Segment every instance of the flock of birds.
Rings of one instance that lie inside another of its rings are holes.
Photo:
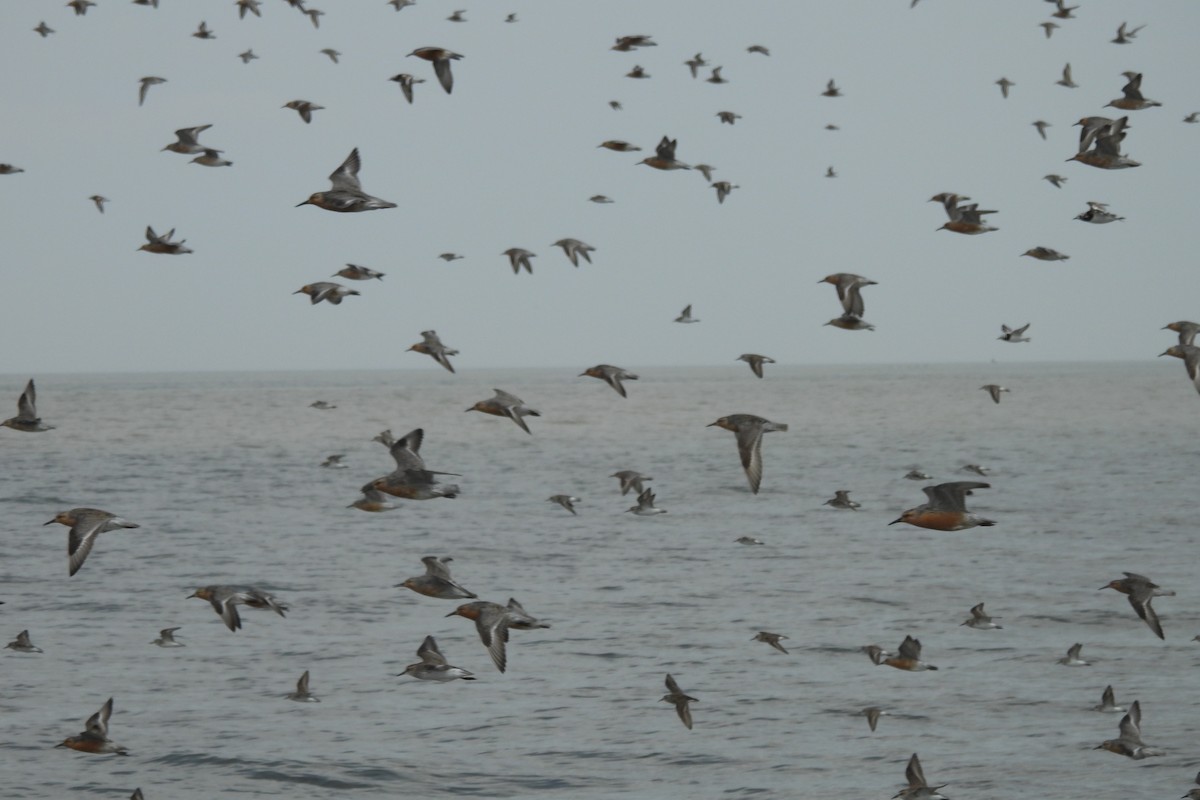
[[[452,578],[449,557],[424,556],[425,573],[397,585],[436,600],[467,600],[448,614],[472,620],[481,641],[498,671],[505,672],[510,631],[548,628],[511,597],[505,604],[483,601]],[[428,469],[420,452],[425,432],[420,427],[396,439],[388,430],[375,437],[393,457],[396,469],[361,486],[360,497],[348,507],[381,513],[397,507],[389,498],[420,500],[456,498],[460,488],[438,478],[456,474]],[[990,484],[978,481],[957,481],[924,487],[927,502],[903,511],[894,522],[940,531],[956,531],[997,524],[966,509],[966,497]],[[1121,150],[1131,126],[1128,117],[1081,117],[1078,150],[1069,160],[1107,171],[1141,166]],[[356,147],[329,176],[330,187],[299,203],[329,212],[352,213],[396,208],[398,204],[367,193],[360,182],[361,156]],[[68,527],[68,572],[72,577],[82,568],[100,534],[139,526],[113,513],[90,507],[59,512],[48,522]],[[709,424],[734,433],[738,455],[752,493],[758,494],[763,477],[763,434],[788,431],[788,425],[746,413],[734,413]],[[206,600],[232,633],[242,628],[239,606],[285,614],[289,607],[258,587],[214,584],[196,589],[191,597]],[[877,282],[858,274],[837,272],[819,280],[835,287],[842,311],[825,325],[851,331],[875,330],[865,319],[863,289]],[[1137,760],[1162,754],[1142,741],[1140,703],[1117,707],[1109,685],[1097,710],[1124,713],[1116,737],[1096,746]],[[954,192],[940,192],[930,199],[941,204],[948,219],[939,229],[970,236],[997,231],[984,217],[996,213]],[[1151,601],[1169,594],[1143,575],[1128,573],[1104,586],[1126,595],[1133,610],[1159,639],[1166,638]],[[417,660],[400,675],[435,682],[477,679],[472,672],[449,663],[431,634],[417,647]],[[108,737],[113,698],[86,720],[85,729],[57,745],[85,753],[127,755],[126,749]],[[664,134],[652,154],[637,163],[659,171],[694,170],[702,174],[722,204],[739,185],[713,180],[711,165],[685,163],[676,156],[678,140]],[[221,150],[199,142],[210,124],[178,129],[163,150],[194,157],[191,162],[212,168],[233,166]],[[908,634],[894,653],[872,643],[862,648],[874,664],[914,672],[938,669],[922,659],[921,641]],[[466,410],[509,419],[528,435],[533,433],[526,419],[541,414],[515,395],[497,388],[493,396],[476,402]],[[1194,344],[1200,323],[1181,320],[1164,326],[1178,335],[1178,342],[1160,354],[1183,359],[1188,376],[1200,393],[1200,348]],[[615,473],[622,496],[633,490],[638,502],[627,511],[642,517],[663,514],[646,482],[653,479],[631,469]],[[0,424],[14,431],[32,433],[53,430],[38,415],[36,388],[31,378],[18,400],[18,414]],[[440,47],[421,47],[408,54],[431,63],[436,80],[448,95],[455,88],[451,64],[464,56]],[[930,786],[915,752],[905,769],[906,786],[895,795],[906,800],[939,800],[941,785]],[[1142,95],[1143,74],[1128,72],[1120,95],[1107,106],[1132,113],[1162,105]],[[428,356],[450,373],[457,373],[450,359],[460,351],[444,344],[435,330],[426,330],[408,350]],[[312,302],[336,305],[360,291],[332,281],[315,281],[296,290]],[[171,229],[161,236],[148,225],[141,251],[169,256],[192,253]],[[638,375],[615,365],[597,364],[579,375],[602,380],[623,398],[628,396],[624,382],[638,380]],[[673,706],[685,728],[692,729],[691,698],[669,673],[661,700]],[[577,238],[554,241],[574,267],[590,262],[594,247]],[[1106,203],[1092,200],[1077,219],[1094,225],[1125,219],[1110,212]],[[333,276],[356,282],[383,280],[383,272],[349,263]],[[711,66],[708,83],[727,83],[720,70],[697,53],[684,62],[694,79]],[[516,247],[503,251],[514,274],[532,273],[532,251]],[[649,35],[620,36],[610,49],[623,53],[657,45]],[[981,630],[999,629],[979,602],[962,625]],[[775,360],[759,353],[740,354],[758,380]],[[306,670],[287,699],[316,703]],[[413,103],[413,87],[425,80],[403,72],[393,77],[408,103]],[[1070,256],[1040,245],[1022,254],[1043,261],[1064,261]],[[286,103],[307,124],[322,107],[307,100]],[[1027,343],[1028,323],[1014,329],[1002,324],[1000,341]],[[787,655],[783,634],[761,631],[753,638]],[[19,652],[40,653],[25,629],[6,648]],[[148,75],[138,81],[138,105],[166,78]],[[319,27],[323,11],[305,6],[304,0],[286,0]],[[260,0],[235,0],[239,16],[260,15]],[[606,140],[598,146],[621,154],[642,149],[622,140]],[[1142,28],[1121,24],[1113,43],[1128,45]],[[858,510],[845,489],[826,503],[839,510]],[[574,515],[577,497],[558,493],[547,499]],[[1068,666],[1086,666],[1077,643],[1059,663]],[[1071,19],[1076,8],[1053,0],[1055,19]],[[167,627],[153,643],[161,647],[181,647]],[[982,386],[996,404],[1008,389],[994,383]],[[674,321],[683,324],[700,323],[689,304]],[[66,4],[82,17],[96,2],[73,0]],[[863,711],[873,732],[884,710],[872,707]],[[726,109],[715,113],[721,123],[732,125],[742,116]],[[215,33],[202,21],[192,36],[211,40]],[[842,90],[830,79],[822,96],[842,97]],[[109,199],[97,193],[89,198],[102,214]],[[637,64],[626,75],[633,80],[651,77]],[[20,174],[24,169],[3,162],[0,175]],[[55,33],[43,20],[34,30],[43,38]],[[1003,77],[997,83],[1006,99],[1014,83]],[[1059,84],[1075,87],[1068,63]],[[331,455],[323,466],[342,468],[341,455]],[[766,46],[750,45],[747,51],[769,57]],[[389,0],[398,12],[414,0]],[[329,47],[323,51],[335,64],[341,54]],[[1047,174],[1052,185],[1061,187],[1066,178]],[[462,257],[454,252],[438,256],[449,263]],[[1050,38],[1058,22],[1041,23]],[[449,20],[463,22],[465,11],[454,11]],[[250,49],[238,56],[247,63],[256,57]],[[1033,122],[1043,139],[1048,122]],[[137,4],[157,7],[157,0],[132,0]],[[742,544],[761,544],[752,537],[741,537]],[[592,202],[612,202],[597,194]],[[335,408],[318,400],[317,408]],[[1193,113],[1185,121],[1200,121]]]

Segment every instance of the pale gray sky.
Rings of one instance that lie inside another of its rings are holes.
[[[1048,41],[1040,26],[1055,6],[1036,0],[853,0],[761,2],[634,0],[480,3],[423,1],[398,13],[382,0],[312,0],[325,11],[319,30],[282,0],[263,0],[261,17],[239,21],[233,0],[162,0],[160,9],[104,0],[80,18],[61,3],[7,0],[0,5],[0,80],[4,81],[0,159],[26,171],[0,177],[4,280],[1,372],[363,368],[440,369],[429,358],[404,351],[428,327],[460,351],[457,367],[726,364],[749,350],[789,364],[1152,358],[1175,340],[1162,324],[1200,317],[1199,231],[1192,198],[1200,179],[1200,127],[1180,121],[1199,106],[1200,2],[1084,0]],[[1120,95],[1124,69],[1144,72],[1143,92],[1164,107],[1134,112],[1123,150],[1144,164],[1135,170],[1103,171],[1073,162],[1079,120]],[[364,190],[399,204],[396,209],[344,215],[295,205],[328,185],[326,177],[357,146]],[[872,333],[821,327],[840,312],[833,287],[816,282],[836,271],[858,272],[879,282],[863,292]],[[296,288],[329,277],[348,261],[388,273],[339,306],[311,306]],[[946,218],[930,195],[958,191],[995,210],[996,232],[973,238],[936,230]],[[698,173],[634,166],[665,133],[679,140],[678,159],[716,165],[715,177],[740,185],[722,206]],[[200,139],[235,162],[231,168],[204,168],[162,148],[179,128],[212,123]],[[423,45],[461,52],[451,97],[438,87],[429,63],[405,55]],[[147,224],[185,239],[195,254],[174,257],[136,252]],[[593,264],[574,269],[552,241],[576,236],[596,247]],[[1126,221],[1097,227],[1074,220],[1089,199],[1108,202]],[[723,70],[727,85],[693,80],[683,62],[698,51]],[[535,251],[534,274],[514,276],[501,252],[513,246]],[[651,34],[659,46],[625,53],[608,49],[623,34]],[[389,77],[401,71],[424,78],[410,107]],[[999,325],[1028,323],[1031,344],[998,343]],[[1045,264],[1019,255],[1038,244],[1064,251],[1071,261]],[[324,105],[309,126],[281,105],[296,98]],[[1146,25],[1132,45],[1110,44],[1121,21]],[[609,137],[632,141],[644,152],[622,154],[596,148]],[[150,75],[167,78],[137,106],[138,79]],[[1054,85],[1068,61],[1079,89]],[[671,322],[688,302],[701,325]],[[203,19],[217,38],[206,42],[189,36]],[[102,216],[87,198],[96,192],[112,199]],[[1006,101],[994,82],[1003,75],[1016,83]],[[1069,177],[1063,190],[1041,180],[1049,172]],[[722,109],[743,115],[733,127],[717,122]],[[44,40],[31,30],[43,19],[57,32]],[[623,77],[637,63],[652,75],[647,81]],[[251,46],[261,58],[245,66],[236,55]],[[832,77],[846,96],[819,96]],[[1045,142],[1030,124],[1039,118],[1051,123]],[[449,265],[435,257],[445,250],[467,256]],[[319,51],[327,46],[342,52],[337,66]],[[752,43],[770,47],[770,57],[745,52]],[[597,192],[615,199],[610,206],[587,202]],[[467,23],[445,20],[465,6]]]

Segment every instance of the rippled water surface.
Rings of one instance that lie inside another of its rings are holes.
[[[1025,796],[1076,798],[1178,797],[1190,788],[1197,768],[1200,605],[1194,585],[1200,403],[1178,363],[817,368],[771,366],[761,382],[746,369],[643,369],[627,400],[576,370],[38,377],[40,413],[57,430],[35,435],[0,429],[5,531],[0,540],[0,634],[6,642],[27,627],[43,655],[0,651],[0,763],[4,798],[126,797],[139,785],[148,800],[227,797],[888,798],[902,787],[905,761],[919,751],[928,778],[955,799]],[[495,671],[469,620],[445,616],[456,604],[394,588],[430,554],[453,556],[454,578],[488,601],[515,597],[552,629],[512,632],[506,675]],[[398,435],[422,426],[428,468],[462,474],[459,499],[409,502],[383,515],[346,509],[363,483],[392,469],[388,453],[370,438],[386,427]],[[993,470],[968,503],[998,525],[950,534],[886,524],[925,498],[904,473],[918,465],[939,481],[972,479],[960,467],[973,461]],[[140,529],[104,534],[81,572],[68,579],[65,528],[41,525],[58,511],[94,505],[140,523]],[[765,437],[762,493],[750,494],[730,432],[704,426],[728,413],[755,413],[791,427]],[[255,583],[291,606],[287,618],[247,608],[235,634],[191,591],[209,583]],[[1116,735],[1119,716],[1089,710],[1109,683],[1123,705],[1141,699],[1144,739],[1166,755],[1138,762],[1091,748]],[[1117,592],[1096,590],[1129,569],[1179,593],[1155,600],[1168,638],[1159,642]],[[110,696],[116,699],[109,735],[131,751],[127,759],[54,749]],[[427,633],[478,681],[431,684],[398,677]],[[463,411],[495,386],[518,395],[543,412],[528,436],[507,420]],[[908,673],[873,665],[857,648],[873,642],[892,648],[911,633],[938,672]],[[637,518],[609,474],[623,468],[649,473],[665,516]],[[667,671],[697,700],[690,733],[660,698]],[[981,600],[1004,629],[979,632],[959,625]],[[321,704],[284,699],[306,668]],[[750,640],[759,629],[786,634],[790,656]],[[1092,666],[1070,669],[1054,663],[1077,641]],[[838,487],[863,506],[854,513],[822,505]],[[27,376],[7,376],[0,391],[10,412]],[[873,734],[857,711],[871,704],[889,710]],[[149,642],[170,625],[186,648],[160,649]],[[554,493],[579,495],[578,517],[545,500]],[[977,387],[992,381],[1012,388],[997,406]],[[319,468],[329,453],[346,453],[347,470]],[[741,534],[762,538],[764,547],[734,544]],[[339,406],[331,412],[307,407],[317,398]]]

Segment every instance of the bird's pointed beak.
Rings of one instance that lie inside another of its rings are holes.
[[[296,205],[295,207],[300,207],[307,204],[310,204],[310,200],[306,200],[301,203]]]
[[[43,526],[46,526],[55,522],[57,521],[54,519],[50,520],[50,521],[43,523]]]
[[[897,518],[897,519],[892,521],[888,523],[888,525],[892,525],[901,522],[903,518]]]

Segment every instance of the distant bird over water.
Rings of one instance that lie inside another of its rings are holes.
[[[579,498],[564,494],[557,494],[547,498],[547,501],[556,503],[574,515],[578,515],[573,504],[579,502]]]
[[[751,414],[735,414],[722,417],[707,427],[716,426],[735,433],[740,459],[753,494],[758,494],[762,476],[762,438],[764,433],[778,431],[787,432],[788,424],[772,422],[764,418]]]
[[[434,637],[430,635],[425,638],[418,649],[417,654],[421,661],[407,666],[397,677],[409,676],[422,680],[441,682],[446,682],[458,679],[467,680],[475,680],[473,673],[459,667],[449,665],[439,648]]]
[[[515,599],[510,598],[506,607],[489,601],[477,601],[461,605],[447,616],[461,616],[474,621],[481,640],[499,671],[503,673],[506,669],[506,645],[509,639],[509,629],[526,630],[551,627],[529,615]]]
[[[210,585],[196,590],[189,598],[194,597],[209,601],[215,611],[230,630],[235,632],[243,627],[236,606],[240,604],[250,608],[274,610],[279,616],[284,617],[287,606],[278,602],[273,595],[251,586]]]
[[[160,647],[166,648],[183,647],[185,645],[174,638],[174,632],[181,628],[177,626],[160,630],[159,638],[150,643]]]
[[[964,497],[976,489],[990,488],[990,484],[972,481],[959,481],[924,487],[922,491],[926,494],[928,500],[925,504],[903,511],[900,517],[888,524],[903,522],[917,527],[945,531],[957,531],[979,526],[991,526],[996,524],[992,520],[986,519],[966,510]]]
[[[610,477],[618,478],[622,496],[627,495],[630,490],[634,490],[635,494],[640,495],[645,489],[643,482],[653,480],[652,476],[644,475],[639,472],[632,470],[624,470],[613,473]]]
[[[1198,332],[1200,334],[1200,323],[1184,320],[1180,320],[1166,325],[1161,329],[1175,331],[1178,335],[1180,345],[1193,345]]]
[[[921,642],[910,635],[906,635],[905,639],[899,647],[897,654],[887,654],[881,653],[878,664],[890,666],[894,668],[906,671],[936,671],[939,667],[921,661]]]
[[[946,784],[930,787],[925,777],[917,753],[913,753],[906,768],[905,775],[908,786],[894,795],[893,800],[897,798],[904,800],[949,800],[943,795],[939,791]]]
[[[1118,738],[1104,741],[1094,749],[1102,749],[1137,760],[1149,757],[1163,755],[1162,751],[1147,746],[1142,739],[1140,726],[1141,720],[1140,701],[1135,700],[1129,708],[1128,712],[1120,721]]]
[[[442,343],[435,330],[421,331],[423,341],[412,345],[408,350],[428,355],[449,372],[455,373],[453,366],[449,361],[448,356],[460,354],[458,350],[447,347]]]
[[[861,289],[866,286],[878,284],[877,282],[852,273],[835,273],[822,278],[818,283],[828,283],[836,287],[839,300],[843,307],[845,314],[852,315],[860,318],[864,315],[865,307],[861,294]]]
[[[839,489],[835,491],[835,496],[825,501],[822,505],[828,505],[836,509],[843,510],[858,510],[861,506],[861,504],[850,499],[848,490]]]
[[[1175,592],[1171,590],[1163,590],[1145,576],[1124,571],[1125,578],[1112,580],[1100,589],[1111,588],[1126,595],[1131,606],[1137,614],[1160,639],[1165,639],[1162,627],[1157,614],[1151,604],[1153,598],[1159,596],[1174,596]]]
[[[763,368],[763,363],[777,363],[772,358],[762,355],[750,353],[746,353],[739,356],[736,360],[747,362],[755,376],[762,380],[764,375]]]
[[[109,698],[102,708],[91,716],[85,723],[85,730],[76,736],[69,737],[55,747],[64,747],[86,753],[128,755],[127,749],[111,741],[108,737],[108,725],[113,709],[113,699]]]
[[[1187,374],[1198,392],[1200,392],[1200,346],[1184,344],[1178,344],[1170,347],[1158,356],[1172,356],[1183,360]]]
[[[993,622],[993,618],[984,611],[984,603],[979,603],[970,609],[971,616],[959,625],[983,630],[996,629],[1003,628]]]
[[[668,691],[659,701],[672,704],[675,708],[678,716],[685,727],[690,730],[693,728],[693,721],[689,706],[689,702],[698,702],[695,698],[688,695],[682,691],[672,675],[668,673],[665,679],[665,684]]]
[[[70,527],[68,541],[69,575],[73,576],[79,571],[91,550],[99,534],[123,528],[128,529],[139,528],[138,524],[129,522],[111,513],[102,510],[90,508],[77,508],[58,513],[44,525],[56,523]]]
[[[408,578],[395,588],[406,588],[423,595],[439,599],[473,599],[478,596],[453,580],[448,564],[454,559],[450,557],[425,556],[421,560],[427,570],[424,575]]]
[[[767,643],[773,648],[784,654],[788,654],[788,651],[779,642],[788,638],[788,637],[777,633],[773,633],[764,631],[759,631],[751,641],[757,641]]]
[[[309,689],[310,677],[310,672],[306,669],[297,682],[295,691],[287,695],[287,699],[298,702],[312,703],[321,701],[316,696],[311,693]]]
[[[1001,393],[1010,392],[1008,388],[995,384],[987,384],[978,388],[988,391],[995,404],[1000,404]]]
[[[43,653],[42,649],[37,647],[33,644],[28,630],[23,630],[17,634],[15,640],[5,645],[5,648],[16,652],[37,653]]]
[[[577,377],[587,376],[597,378],[604,381],[622,397],[628,397],[622,382],[624,380],[637,380],[638,376],[619,367],[606,364],[600,364],[587,369]]]
[[[1069,648],[1065,656],[1059,659],[1056,663],[1070,667],[1089,666],[1090,663],[1082,659],[1081,654],[1082,643],[1076,643]]]
[[[18,400],[18,411],[17,415],[0,422],[0,427],[7,427],[13,430],[23,432],[42,432],[53,430],[54,426],[45,425],[38,415],[36,407],[36,389],[32,378],[27,383]]]
[[[1030,323],[1026,323],[1024,326],[1014,329],[1004,324],[1001,325],[1002,331],[1002,335],[997,338],[1002,341],[1013,343],[1029,342],[1031,339],[1023,336],[1026,330],[1030,327]]]
[[[692,317],[692,305],[690,304],[684,308],[680,314],[674,321],[678,323],[690,324],[699,322],[700,320]]]
[[[477,402],[465,411],[478,411],[491,415],[509,418],[528,434],[532,433],[522,417],[527,416],[541,416],[540,412],[527,406],[521,399],[500,389],[494,389],[494,397]]]
[[[631,512],[638,516],[653,516],[667,513],[666,509],[659,508],[654,505],[656,497],[652,489],[646,488],[637,496],[637,505],[631,507],[627,509],[627,513]]]

